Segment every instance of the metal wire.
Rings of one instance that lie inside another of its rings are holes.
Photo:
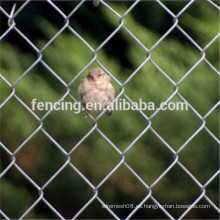
[[[14,166],[36,189],[39,193],[38,197],[34,202],[22,215],[19,219],[23,219],[39,202],[44,202],[55,214],[60,219],[65,219],[62,215],[44,196],[44,191],[53,180],[69,165],[93,191],[93,195],[71,219],[76,219],[95,199],[102,205],[106,205],[103,200],[99,197],[98,193],[99,189],[121,165],[125,165],[131,173],[146,189],[148,193],[138,205],[143,205],[149,198],[156,203],[169,219],[175,219],[155,198],[152,194],[153,187],[161,181],[174,166],[179,166],[192,181],[200,188],[201,192],[199,196],[193,202],[191,206],[184,211],[178,219],[182,219],[203,197],[219,214],[220,210],[206,194],[206,188],[220,173],[219,169],[209,178],[205,184],[201,184],[197,178],[183,165],[179,159],[179,154],[194,137],[203,129],[204,129],[217,144],[220,144],[218,138],[206,127],[205,122],[206,118],[220,105],[220,100],[207,112],[205,116],[200,115],[193,106],[188,103],[178,90],[179,86],[185,79],[201,62],[205,62],[220,77],[219,72],[209,61],[205,56],[207,48],[216,40],[220,37],[219,32],[203,49],[196,43],[178,23],[178,19],[196,0],[190,0],[177,15],[170,11],[162,1],[156,0],[157,4],[173,18],[173,24],[168,30],[151,48],[147,48],[124,24],[124,19],[138,4],[140,0],[134,1],[128,9],[123,15],[118,14],[108,3],[102,0],[94,1],[94,6],[101,5],[107,9],[113,14],[118,17],[119,23],[118,27],[101,43],[97,49],[93,49],[91,45],[75,30],[69,25],[69,21],[73,15],[86,1],[80,1],[74,9],[67,15],[57,6],[50,0],[46,0],[50,6],[55,9],[57,13],[63,17],[65,23],[61,29],[48,41],[44,47],[40,51],[16,25],[15,19],[20,13],[31,1],[27,0],[18,9],[14,4],[10,14],[7,13],[1,5],[0,12],[8,18],[8,28],[0,37],[0,42],[13,30],[25,40],[34,50],[38,55],[37,59],[17,80],[14,84],[10,84],[4,76],[0,75],[4,83],[11,89],[11,94],[0,104],[0,109],[13,97],[26,109],[30,112],[35,119],[39,122],[39,126],[30,135],[13,153],[0,140],[0,146],[11,158],[10,164],[0,173],[0,179]],[[66,89],[66,92],[59,101],[63,101],[66,97],[70,97],[73,101],[77,101],[70,93],[70,87],[75,81],[94,61],[98,64],[109,74],[121,88],[120,92],[115,100],[123,96],[132,104],[132,100],[127,95],[123,89],[126,85],[136,74],[143,66],[146,62],[150,62],[167,80],[173,86],[174,91],[166,101],[167,102],[177,95],[183,102],[187,102],[194,115],[201,121],[201,125],[182,145],[177,151],[164,140],[151,125],[151,120],[157,115],[160,110],[155,111],[149,118],[140,110],[138,110],[146,122],[146,126],[141,132],[130,144],[123,152],[97,127],[97,122],[105,112],[103,112],[96,118],[89,116],[94,122],[93,126],[83,138],[68,152],[43,128],[43,120],[50,114],[52,110],[50,110],[40,119],[22,100],[15,92],[17,84],[40,62]],[[65,162],[43,186],[40,186],[16,164],[16,155],[30,139],[41,130],[57,147],[67,158]],[[104,178],[97,186],[95,186],[71,163],[70,156],[91,133],[95,130],[105,139],[121,158],[119,162]],[[77,37],[92,53],[93,57],[89,63],[67,84],[63,80],[43,59],[42,53],[66,29],[69,29],[71,33]],[[151,130],[154,134],[173,155],[173,160],[165,170],[151,185],[147,185],[145,181],[133,170],[125,160],[126,154],[134,145],[148,130]],[[138,43],[147,54],[146,58],[128,78],[121,84],[97,59],[97,54],[122,28],[134,41]],[[151,53],[176,27],[201,54],[201,58],[184,74],[180,80],[176,83],[151,59]],[[107,205],[106,210],[116,219],[120,219]],[[137,206],[125,219],[130,219],[139,208]],[[217,10],[220,11],[220,8],[210,0],[206,1]],[[0,213],[5,219],[10,219],[4,211],[0,209]]]

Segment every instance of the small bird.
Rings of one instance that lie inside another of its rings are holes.
[[[102,68],[98,67],[90,69],[86,77],[80,85],[78,89],[78,93],[81,100],[82,100],[82,104],[85,109],[85,117],[87,117],[89,112],[88,108],[85,107],[89,104],[87,103],[91,104],[90,109],[91,110],[97,112],[103,111],[103,110],[107,108],[108,109],[106,112],[107,116],[111,116],[113,110],[108,107],[111,102],[113,101],[115,94],[115,90],[112,84],[111,77],[106,74]]]

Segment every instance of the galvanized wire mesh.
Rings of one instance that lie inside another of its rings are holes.
[[[206,194],[206,187],[219,175],[220,170],[216,171],[207,181],[205,184],[201,184],[197,178],[183,165],[179,159],[179,154],[192,139],[203,129],[207,132],[214,141],[218,144],[220,143],[218,139],[206,126],[206,118],[220,105],[219,101],[209,110],[205,116],[200,115],[194,107],[189,104],[189,107],[195,115],[201,122],[201,126],[190,136],[180,148],[176,151],[163,139],[151,125],[151,120],[157,115],[160,110],[155,111],[149,118],[142,111],[138,110],[147,124],[145,128],[132,142],[123,152],[97,127],[97,122],[104,113],[103,111],[97,118],[89,117],[93,120],[94,124],[90,131],[68,152],[44,129],[43,124],[44,119],[50,114],[52,110],[49,111],[40,119],[15,92],[17,84],[40,62],[66,89],[66,92],[59,101],[60,101],[69,96],[73,101],[77,101],[70,93],[70,87],[76,80],[93,62],[97,62],[113,79],[120,87],[121,89],[115,100],[123,95],[128,101],[132,103],[132,101],[124,91],[124,87],[148,61],[167,79],[174,88],[174,92],[165,102],[169,102],[174,96],[178,96],[183,102],[187,102],[177,89],[183,81],[201,62],[205,62],[220,77],[219,72],[209,61],[206,57],[206,50],[220,37],[220,32],[203,48],[198,45],[178,23],[178,19],[196,0],[187,1],[187,3],[178,14],[174,14],[162,1],[156,0],[157,4],[173,18],[173,24],[168,30],[151,48],[147,48],[124,24],[124,18],[137,6],[140,1],[134,1],[128,9],[123,15],[119,14],[106,2],[101,0],[94,3],[97,7],[97,2],[107,8],[113,15],[117,16],[119,23],[118,27],[101,43],[97,49],[93,49],[91,45],[72,28],[69,24],[71,17],[86,1],[80,1],[76,7],[67,15],[55,4],[51,0],[47,0],[48,5],[55,9],[57,13],[63,17],[65,23],[56,35],[52,37],[44,47],[40,51],[16,25],[16,18],[19,14],[31,1],[27,0],[18,8],[13,8],[10,14],[0,5],[0,11],[8,20],[8,28],[0,37],[0,42],[13,30],[25,40],[34,50],[38,56],[35,62],[30,66],[26,70],[14,84],[10,84],[4,76],[0,75],[5,84],[11,89],[11,94],[0,104],[0,110],[13,97],[30,112],[39,123],[38,127],[13,153],[0,141],[1,148],[11,157],[11,163],[1,172],[0,177],[1,179],[13,166],[34,186],[39,193],[39,195],[35,202],[20,216],[20,219],[24,218],[41,200],[61,219],[65,219],[62,215],[44,196],[44,190],[67,166],[71,166],[74,171],[87,183],[89,187],[93,190],[94,194],[72,218],[75,219],[95,200],[106,206],[105,202],[100,198],[98,193],[100,188],[123,163],[128,169],[144,187],[148,190],[147,194],[139,204],[140,205],[144,204],[149,198],[155,202],[166,215],[169,219],[175,219],[166,209],[161,206],[160,202],[156,200],[152,193],[154,187],[174,166],[178,165],[192,180],[201,190],[200,194],[191,205],[190,207],[185,210],[179,218],[181,219],[203,198],[220,214],[220,210]],[[40,186],[16,164],[16,155],[23,147],[38,131],[42,131],[62,152],[67,157],[66,161],[44,185]],[[78,147],[94,130],[95,130],[104,138],[121,157],[120,161],[97,186],[94,186],[78,168],[71,163],[70,156]],[[68,28],[71,33],[79,39],[93,54],[91,60],[72,80],[69,84],[66,84],[58,74],[46,63],[42,57],[44,50],[51,45],[62,32]],[[129,165],[125,160],[125,155],[147,130],[151,130],[156,136],[173,155],[173,161],[159,177],[149,186]],[[97,54],[122,28],[136,42],[137,42],[147,55],[143,63],[121,84],[97,59]],[[181,34],[200,52],[201,57],[182,77],[176,84],[151,58],[151,53],[174,29],[178,29]],[[125,219],[130,219],[139,208],[137,205]],[[120,219],[107,205],[106,210],[116,219]],[[219,11],[220,9],[214,1],[206,0],[209,4]],[[7,219],[11,219],[4,211],[0,210],[1,215]]]

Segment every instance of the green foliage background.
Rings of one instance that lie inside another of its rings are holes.
[[[83,113],[75,114],[71,111],[52,111],[41,123],[12,96],[1,110],[1,142],[13,153],[34,131],[38,130],[15,155],[17,165],[41,187],[65,164],[66,158],[59,146],[68,152],[93,128],[92,120],[84,118]],[[148,129],[125,155],[125,161],[149,186],[153,184],[152,195],[162,204],[192,204],[201,193],[200,189],[190,177],[176,164],[155,186],[153,183],[174,160],[174,156],[155,134],[152,129]],[[71,161],[94,186],[98,185],[105,177],[120,161],[121,157],[114,149],[95,129],[70,156]],[[68,30],[64,30],[43,52],[43,61],[67,84],[92,60],[92,52]],[[79,175],[68,164],[62,171],[44,190],[44,197],[66,218],[70,218],[93,196],[93,192]],[[175,28],[151,53],[151,58],[176,84],[183,76],[201,57],[200,52]],[[146,60],[146,52],[122,29],[97,53],[97,59],[122,83]],[[203,128],[186,146],[178,156],[181,162],[202,185],[219,169],[219,145]],[[142,2],[124,18],[125,25],[147,48],[151,48],[169,28],[172,24],[172,19],[157,3]],[[178,91],[197,111],[203,117],[218,100],[219,80],[218,76],[203,60],[182,82],[178,87]],[[70,21],[70,25],[95,49],[119,26],[119,19],[102,5],[94,9],[91,3],[85,3]],[[40,61],[15,85],[15,93],[30,109],[32,100],[57,102],[65,93],[66,89]],[[151,126],[174,150],[178,150],[203,124],[190,108],[188,111],[160,111],[151,121]],[[142,100],[148,102],[155,102],[157,106],[168,99],[176,88],[148,61],[128,83],[124,88],[126,94],[134,101]],[[1,209],[11,218],[19,218],[24,212],[39,197],[37,189],[21,174],[15,165],[3,177],[1,184]],[[112,117],[103,116],[98,121],[98,127],[109,140],[123,152],[149,124],[137,111],[115,111]],[[121,165],[115,172],[99,189],[99,197],[107,204],[138,204],[149,192],[125,166]],[[218,11],[206,2],[196,2],[179,17],[179,24],[203,49],[219,31]],[[12,85],[19,79],[28,67],[36,61],[38,54],[30,49],[16,33],[13,38],[7,37],[1,43],[1,61],[0,72]],[[30,36],[33,43],[40,49],[60,30],[59,23],[35,12],[40,9],[44,12],[41,3],[31,3],[18,18],[16,26],[28,34],[22,24],[40,32],[42,36]],[[113,218],[110,214],[95,200],[78,218]],[[29,213],[25,218],[58,218],[42,200]],[[219,70],[219,43],[217,39],[206,51],[206,57],[215,68]],[[212,207],[208,209],[192,209],[186,218],[217,218],[218,214]],[[132,217],[137,218],[166,218],[165,214],[158,209],[141,209]],[[219,203],[218,178],[216,178],[206,187],[206,194],[217,206]],[[217,137],[219,136],[218,115],[217,108],[206,119],[206,126]],[[70,87],[70,94],[79,101],[77,90],[80,83],[91,67],[98,66],[95,61]],[[1,103],[10,95],[13,90],[1,79]],[[1,167],[2,171],[9,165],[12,159],[8,153],[1,149]],[[121,15],[126,11],[131,3],[108,3]],[[164,4],[177,14],[187,2],[173,3]],[[133,209],[112,209],[121,218],[125,218]],[[184,209],[167,209],[175,218],[179,217]],[[61,3],[60,7],[70,11],[75,3]],[[25,18],[28,9],[34,10],[35,14],[28,22]],[[41,119],[47,112],[38,110],[34,111]],[[176,95],[169,101],[180,102],[180,98]],[[114,82],[118,95],[121,87]],[[203,198],[198,204],[209,204]],[[151,198],[144,204],[154,204]],[[154,112],[145,111],[149,118]],[[50,16],[58,16],[54,10]],[[64,101],[73,101],[67,96]],[[42,124],[44,131],[38,129]],[[51,137],[46,137],[45,132]]]

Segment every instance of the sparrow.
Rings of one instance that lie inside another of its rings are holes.
[[[102,111],[107,108],[106,112],[107,116],[111,116],[112,115],[112,111],[113,110],[108,107],[111,102],[113,101],[115,94],[115,90],[112,84],[112,82],[111,77],[106,74],[102,68],[98,67],[90,69],[86,77],[80,85],[78,89],[78,93],[85,111],[85,117],[87,117],[89,112],[88,108],[88,102],[91,106],[89,108],[93,111],[98,112]]]

